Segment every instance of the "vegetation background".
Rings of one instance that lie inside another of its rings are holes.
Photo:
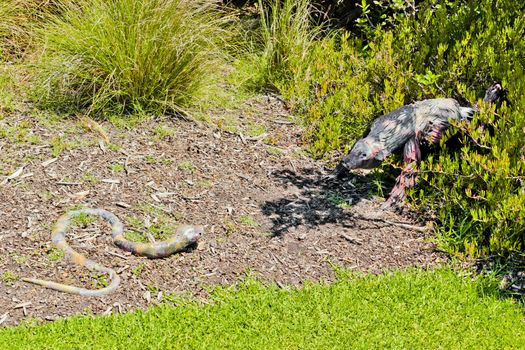
[[[525,3],[513,0],[448,1],[428,0],[401,0],[351,1],[329,0],[188,1],[180,0],[0,0],[0,120],[29,100],[33,113],[48,113],[102,119],[131,126],[144,118],[165,114],[204,119],[202,109],[233,103],[243,96],[269,91],[281,95],[306,129],[304,141],[313,157],[335,159],[348,150],[373,119],[400,106],[423,98],[454,97],[466,104],[478,103],[480,111],[470,123],[455,125],[438,147],[429,150],[421,165],[420,185],[410,192],[409,201],[418,212],[433,221],[440,248],[460,257],[524,255],[525,243]],[[326,318],[332,308],[342,309],[333,291],[342,286],[355,289],[343,305],[351,305],[354,297],[361,301],[338,324],[352,324],[351,314],[378,304],[373,314],[383,315],[396,307],[421,310],[400,317],[411,329],[408,338],[398,337],[408,329],[394,327],[392,336],[398,347],[424,347],[428,345],[458,347],[478,341],[479,346],[505,347],[524,334],[511,328],[521,316],[508,301],[497,299],[494,279],[468,287],[448,270],[426,274],[386,275],[384,284],[371,277],[358,283],[370,292],[393,290],[376,298],[387,303],[371,303],[343,278],[330,289],[307,287],[303,293],[285,295],[285,305],[278,304],[293,323],[297,315],[296,304],[308,306],[303,313],[313,312],[324,321],[303,327],[313,334],[324,331],[339,332]],[[236,297],[244,305],[252,305],[251,294],[270,309],[277,291],[247,282],[235,298],[220,291],[235,316],[246,311],[234,302]],[[231,320],[230,329],[263,329],[264,325],[275,324],[266,330],[275,337],[284,327],[271,314]],[[508,101],[499,108],[485,105],[480,100],[487,85],[499,80],[508,91]],[[456,337],[443,344],[431,334],[447,334],[465,319],[480,321],[460,334],[469,333],[466,343],[458,344]],[[394,158],[375,173],[380,181],[392,180],[399,172],[400,162]],[[420,338],[422,329],[414,326],[413,318],[424,319],[424,328],[442,324],[449,328],[427,331],[428,343],[412,343]],[[168,310],[167,318],[180,322],[195,316],[191,307],[175,317]],[[505,338],[482,338],[497,322]],[[70,325],[67,321],[54,326],[51,333],[66,334]],[[386,345],[382,326],[372,339],[379,345]],[[418,299],[409,293],[429,286],[429,292]],[[491,315],[512,315],[510,326]],[[104,329],[126,329],[113,321],[107,321]],[[434,318],[425,318],[446,303],[445,311]],[[198,317],[209,318],[209,309],[198,309]],[[478,306],[463,305],[481,295]],[[6,340],[17,337],[17,329],[5,334]],[[286,302],[287,298],[306,298],[307,302]],[[221,335],[227,327],[222,326],[209,333]],[[11,137],[7,130],[0,129],[0,139]],[[370,346],[370,339],[359,339],[365,348]],[[113,333],[95,330],[89,336]],[[389,319],[378,318],[376,324],[390,323]],[[363,330],[348,331],[349,339]],[[278,345],[285,337],[270,338]],[[448,284],[453,288],[437,296]],[[448,307],[453,295],[460,298]],[[290,347],[308,338],[300,337]],[[31,331],[36,340],[41,333]],[[496,310],[489,314],[487,304]]]
[[[474,103],[490,83],[497,80],[509,91],[508,100],[496,113],[492,107],[481,105],[481,111],[470,124],[459,125],[449,133],[460,140],[460,146],[450,149],[445,141],[422,162],[420,185],[411,194],[411,201],[421,212],[435,220],[441,247],[451,252],[473,256],[522,252],[525,247],[525,137],[524,120],[525,4],[511,0],[453,1],[344,1],[272,0],[219,2],[215,1],[147,0],[138,2],[125,0],[31,1],[9,0],[0,3],[0,43],[2,61],[16,63],[16,69],[4,64],[2,70],[2,111],[13,109],[16,94],[27,95],[38,108],[73,114],[80,113],[110,119],[116,116],[146,116],[158,113],[184,113],[197,106],[223,103],[225,96],[269,89],[280,93],[306,126],[305,140],[313,157],[327,157],[335,150],[345,152],[373,119],[400,106],[420,99],[447,96]],[[398,164],[393,160],[384,169],[383,178],[392,177]],[[228,84],[229,90],[217,88],[220,81]],[[22,79],[23,87],[15,83]]]
[[[470,124],[457,126],[449,135],[459,134],[460,146],[450,150],[445,142],[424,159],[420,186],[412,192],[411,201],[418,209],[436,220],[440,246],[448,251],[475,256],[497,253],[521,252],[525,247],[525,139],[524,120],[525,4],[511,0],[453,1],[311,1],[303,0],[233,1],[222,3],[216,1],[146,0],[138,2],[124,0],[32,1],[8,0],[0,4],[0,35],[3,61],[19,63],[17,74],[23,76],[28,95],[38,107],[66,113],[85,113],[104,118],[125,114],[146,116],[158,113],[182,113],[203,103],[220,104],[225,92],[217,93],[217,81],[226,81],[230,87],[226,94],[270,89],[279,92],[300,117],[307,129],[305,139],[313,156],[325,157],[335,150],[345,152],[373,119],[404,104],[425,98],[449,96],[474,103],[492,81],[500,81],[509,92],[508,101],[496,113],[492,107],[481,105],[481,111]],[[5,91],[15,72],[4,67],[1,79]],[[13,95],[3,93],[2,110],[13,108]],[[387,177],[397,165],[395,160],[385,167]]]
[[[494,81],[500,81],[509,91],[509,102],[496,112],[493,107],[480,105],[481,111],[469,125],[457,125],[443,141],[438,149],[431,152],[422,163],[420,184],[410,197],[416,208],[437,220],[439,243],[444,250],[462,255],[479,256],[523,251],[525,230],[525,128],[524,111],[525,5],[512,1],[323,1],[285,1],[273,1],[261,22],[265,74],[257,85],[276,88],[302,116],[308,130],[306,136],[312,155],[322,157],[332,150],[348,151],[353,142],[373,119],[402,105],[424,98],[455,97],[463,103],[474,103],[483,96],[484,89]],[[452,135],[460,140],[451,150],[446,141]],[[264,8],[264,3],[258,2],[259,8]],[[287,15],[275,15],[276,11]]]

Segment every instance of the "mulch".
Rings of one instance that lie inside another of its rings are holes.
[[[69,315],[122,313],[160,303],[170,295],[183,295],[206,301],[212,286],[234,284],[249,275],[280,286],[300,286],[307,281],[334,281],[334,265],[365,273],[379,273],[386,270],[410,266],[427,267],[447,260],[447,256],[436,251],[429,232],[417,230],[422,225],[406,215],[378,209],[382,199],[372,196],[373,191],[368,175],[353,175],[337,183],[319,181],[326,172],[326,162],[309,158],[302,147],[302,130],[297,124],[289,122],[286,106],[275,96],[252,98],[237,110],[215,110],[211,119],[236,118],[238,132],[227,132],[210,124],[164,116],[152,119],[131,130],[119,129],[107,122],[101,123],[115,147],[102,143],[96,134],[84,129],[73,119],[50,123],[26,113],[17,112],[0,121],[3,127],[29,126],[22,140],[0,138],[0,169],[5,179],[0,189],[0,323],[5,326],[14,325],[29,319],[52,321]],[[98,220],[68,232],[68,243],[87,257],[117,270],[121,278],[121,286],[115,293],[99,298],[86,298],[54,291],[20,281],[21,277],[34,277],[93,288],[100,286],[104,278],[64,259],[55,259],[57,252],[50,245],[50,232],[56,219],[67,210],[78,206],[99,207],[114,212],[134,234],[144,234],[148,227],[163,227],[185,223],[204,225],[206,233],[194,250],[163,259],[151,260],[126,254],[111,243],[109,226]],[[263,135],[249,135],[255,122],[266,127]],[[174,130],[172,135],[159,137],[158,125]],[[60,139],[66,149],[57,156],[52,154],[61,144]],[[144,229],[136,228],[136,221],[144,224]]]

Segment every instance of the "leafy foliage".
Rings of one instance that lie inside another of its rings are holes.
[[[284,95],[294,103],[296,107],[304,112],[304,118],[308,128],[306,136],[310,138],[311,143],[310,150],[315,156],[322,156],[325,152],[344,146],[348,148],[349,143],[361,134],[375,116],[404,104],[408,93],[406,86],[411,72],[399,69],[399,55],[394,51],[392,34],[387,34],[375,43],[370,43],[365,50],[358,39],[351,39],[348,33],[343,33],[338,36],[333,36],[318,43],[314,48],[312,63],[305,69],[297,73],[296,83],[285,85]]]
[[[467,3],[454,9],[430,6],[421,13],[424,23],[420,28],[436,28],[436,32],[420,29],[420,38],[405,41],[409,47],[419,47],[420,51],[413,61],[414,69],[421,70],[426,67],[440,75],[433,87],[445,86],[470,96],[469,101],[475,98],[470,86],[486,86],[492,77],[500,78],[509,91],[510,105],[505,104],[495,112],[494,106],[482,106],[481,111],[468,125],[458,126],[462,131],[460,150],[450,150],[444,143],[439,155],[430,158],[422,164],[424,185],[416,196],[419,207],[428,209],[437,216],[441,224],[439,230],[441,242],[446,249],[473,255],[501,253],[525,250],[525,139],[524,92],[525,44],[522,39],[525,32],[525,19],[522,15],[525,5],[510,1],[499,1],[496,7],[489,1]]]
[[[422,163],[422,184],[412,198],[419,208],[428,212],[438,220],[440,242],[445,249],[472,255],[519,250],[525,250],[525,175],[524,98],[525,30],[524,5],[511,0],[448,2],[429,0],[421,3],[417,12],[395,17],[395,25],[382,25],[376,30],[370,27],[363,40],[348,32],[341,32],[318,41],[313,47],[313,58],[292,73],[298,77],[293,83],[280,84],[283,95],[303,114],[312,153],[319,157],[331,150],[342,148],[345,152],[375,117],[418,99],[440,97],[455,97],[461,100],[474,102],[494,79],[500,79],[509,91],[510,106],[505,104],[495,112],[493,107],[485,106],[469,125],[459,125],[451,131],[449,136],[459,133],[455,148],[443,143],[440,151]],[[363,7],[364,15],[370,9]]]

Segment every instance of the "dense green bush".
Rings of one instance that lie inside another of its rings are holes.
[[[438,229],[443,244],[448,250],[459,251],[472,255],[525,250],[525,101],[524,97],[525,85],[525,29],[524,4],[513,1],[498,1],[495,7],[491,0],[477,2],[472,1],[451,7],[439,7],[430,5],[420,12],[421,25],[408,23],[402,35],[404,47],[415,54],[404,54],[407,59],[412,57],[411,63],[415,70],[421,72],[425,69],[434,73],[437,78],[432,88],[444,87],[449,94],[454,90],[467,95],[472,102],[494,77],[501,79],[509,91],[510,105],[505,105],[494,114],[494,107],[485,106],[468,126],[463,126],[462,147],[460,151],[443,148],[439,154],[422,163],[423,185],[416,195],[419,207],[428,209],[437,216],[441,224]]]
[[[79,0],[62,8],[61,13],[53,16],[39,33],[45,49],[36,67],[36,74],[34,95],[42,105],[69,110],[88,108],[93,111],[158,113],[164,111],[179,111],[193,101],[206,84],[207,79],[218,70],[223,36],[225,32],[222,26],[224,22],[216,12],[212,2],[196,2],[181,0],[164,1],[158,0],[128,1]]]
[[[399,106],[422,98],[443,97],[459,97],[474,102],[494,79],[500,79],[509,91],[510,105],[505,105],[494,114],[493,107],[482,106],[482,112],[468,125],[459,125],[461,146],[450,149],[443,143],[441,150],[423,162],[420,186],[412,198],[418,207],[437,217],[440,241],[445,249],[475,255],[525,249],[525,159],[524,100],[525,29],[524,4],[510,0],[447,2],[430,0],[422,2],[415,16],[404,16],[389,30],[374,30],[363,42],[350,32],[324,38],[314,45],[312,61],[294,68],[293,75],[297,78],[290,84],[276,84],[294,107],[304,115],[313,155],[320,156],[333,149],[346,149],[374,118]]]

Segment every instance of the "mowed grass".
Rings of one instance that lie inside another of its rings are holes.
[[[343,272],[334,284],[306,284],[302,289],[281,289],[276,286],[265,286],[249,278],[237,287],[219,288],[212,293],[214,302],[207,305],[189,302],[177,307],[164,306],[121,316],[92,317],[76,317],[43,326],[25,326],[0,330],[0,343],[4,349],[175,349],[183,348],[214,349],[363,349],[386,348],[421,349],[488,349],[519,348],[525,345],[525,329],[523,319],[523,307],[510,299],[501,297],[494,279],[486,277],[473,279],[469,274],[459,274],[447,267],[429,271],[413,270],[375,275],[359,276]]]

